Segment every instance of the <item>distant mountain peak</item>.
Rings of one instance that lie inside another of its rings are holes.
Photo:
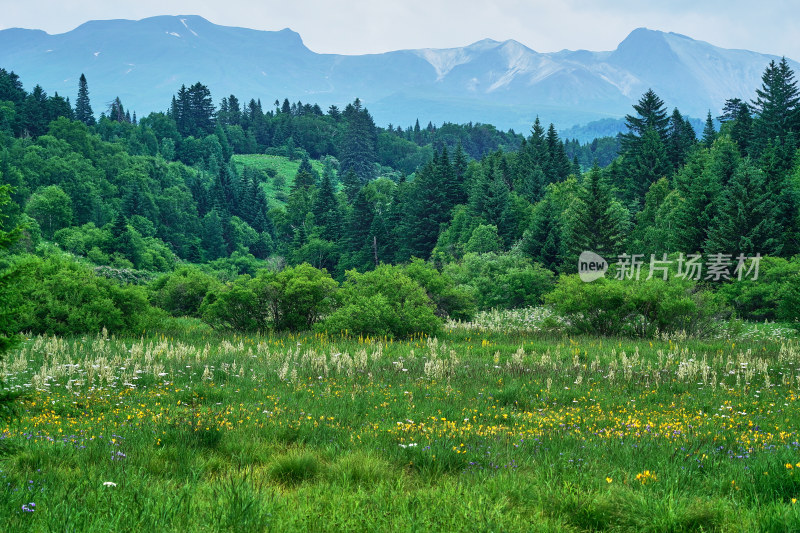
[[[231,93],[245,101],[254,98],[269,102],[277,98],[341,106],[359,96],[379,122],[410,124],[418,117],[435,122],[489,122],[503,128],[528,129],[536,115],[563,127],[603,118],[624,116],[644,91],[651,87],[670,106],[696,117],[704,117],[708,109],[719,111],[727,97],[750,99],[771,56],[740,50],[726,50],[684,35],[641,27],[632,31],[613,51],[595,52],[587,50],[540,53],[515,40],[483,39],[466,46],[443,49],[430,48],[366,55],[341,55],[312,52],[294,30],[265,31],[217,25],[198,15],[166,15],[137,20],[90,21],[64,34],[50,35],[39,30],[0,29],[0,67],[17,72],[28,89],[39,83],[48,92],[74,97],[77,91],[77,77],[85,72],[96,112],[117,96],[140,116],[166,108],[179,86],[200,82],[208,86],[216,102]],[[799,64],[791,62],[792,68],[800,71]]]

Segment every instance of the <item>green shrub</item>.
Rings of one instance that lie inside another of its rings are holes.
[[[17,287],[19,301],[23,304],[18,320],[20,329],[35,334],[73,335],[99,332],[104,326],[109,332],[120,333],[125,332],[130,333],[139,331],[153,311],[147,300],[146,291],[141,287],[124,285],[109,279],[97,276],[91,269],[64,256],[52,256],[45,259],[28,255],[17,260],[11,270],[19,274],[20,280]]]
[[[374,336],[405,337],[418,333],[433,334],[441,327],[442,321],[435,315],[435,306],[420,284],[404,273],[401,267],[381,265],[376,270],[362,274],[352,270],[346,273],[347,278],[340,293],[341,306],[323,322],[317,328],[333,332],[345,332]]]
[[[555,289],[544,298],[558,314],[569,320],[573,332],[581,334],[643,336],[652,336],[659,332],[685,331],[691,334],[702,334],[708,332],[715,320],[725,314],[725,308],[717,295],[711,292],[698,291],[693,282],[679,278],[632,281],[621,281],[603,278],[587,284],[576,275],[561,275]]]
[[[256,295],[251,286],[251,278],[245,275],[236,280],[206,294],[199,310],[203,320],[215,328],[220,329],[248,332],[265,331],[267,327],[267,309],[258,304]]]
[[[254,279],[245,275],[226,286],[208,293],[200,309],[203,319],[214,327],[242,331],[265,331],[270,328],[278,330],[306,330],[311,328],[319,319],[330,311],[338,284],[326,271],[317,269],[307,263],[278,272],[262,269]]]
[[[800,256],[790,261],[782,258],[765,257],[761,259],[758,278],[754,280],[750,278],[732,281],[720,287],[719,292],[742,318],[759,321],[772,320],[795,322],[800,321]]]
[[[448,317],[458,320],[471,320],[475,314],[475,304],[473,295],[463,286],[456,286],[452,278],[444,275],[431,264],[417,258],[413,258],[411,263],[404,268],[404,272],[424,288],[428,296],[436,306],[436,315],[442,318]]]
[[[479,309],[486,310],[493,308],[508,309],[535,306],[542,303],[542,297],[554,287],[554,274],[550,271],[526,258],[515,254],[505,254],[487,253],[481,254],[469,253],[464,256],[462,263],[452,263],[446,266],[443,273],[472,294]]]
[[[198,317],[200,313],[200,307],[206,295],[211,291],[222,285],[216,278],[191,267],[183,267],[173,272],[160,277],[149,286],[152,293],[151,300],[153,304],[174,316],[185,316]]]
[[[333,303],[333,296],[339,285],[324,269],[317,269],[306,263],[286,269],[278,273],[264,271],[253,281],[257,292],[264,295],[272,310],[273,328],[280,330],[288,329],[296,331],[310,329],[319,319],[330,311]]]

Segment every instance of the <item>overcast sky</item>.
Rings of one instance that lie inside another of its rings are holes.
[[[487,37],[499,40],[514,39],[537,51],[544,52],[570,49],[611,50],[632,30],[639,27],[676,32],[726,48],[741,48],[800,59],[800,2],[792,0],[665,0],[500,0],[491,2],[472,0],[280,0],[139,0],[132,2],[125,0],[0,0],[0,28],[17,27],[42,29],[50,33],[64,33],[89,20],[122,18],[139,19],[156,15],[200,15],[218,24],[276,31],[288,27],[300,33],[306,45],[315,52],[351,54],[370,53],[409,48],[462,46]]]

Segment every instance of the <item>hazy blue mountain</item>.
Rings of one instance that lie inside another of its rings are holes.
[[[51,35],[39,30],[11,29],[0,31],[0,67],[17,72],[29,88],[39,82],[47,92],[75,98],[81,72],[87,75],[93,107],[99,114],[116,95],[140,116],[165,109],[181,85],[200,81],[209,87],[216,102],[232,93],[242,100],[258,98],[267,110],[275,99],[340,106],[360,96],[380,124],[411,125],[417,117],[422,121],[486,122],[526,132],[536,115],[563,128],[592,121],[623,116],[644,91],[652,87],[667,104],[695,117],[704,117],[709,109],[716,115],[727,97],[752,98],[764,68],[775,57],[748,51],[723,49],[677,34],[641,29],[634,30],[614,51],[596,52],[582,50],[540,54],[513,40],[502,42],[486,39],[461,48],[405,50],[379,54],[352,56],[315,53],[307,48],[298,34],[288,29],[274,32],[219,26],[197,16],[163,16],[137,20],[90,21],[65,34]],[[800,70],[800,63],[790,62],[794,70]]]

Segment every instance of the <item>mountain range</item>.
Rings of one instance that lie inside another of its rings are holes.
[[[562,129],[596,120],[622,117],[648,88],[652,88],[671,108],[676,107],[687,116],[704,117],[709,110],[716,116],[727,98],[752,99],[768,61],[779,58],[751,51],[725,49],[681,35],[642,28],[634,30],[615,50],[596,52],[586,50],[539,53],[512,39],[502,42],[486,39],[461,48],[401,50],[379,54],[343,55],[317,53],[307,48],[296,31],[264,31],[216,25],[199,16],[157,16],[136,21],[126,20],[90,21],[67,33],[52,35],[40,30],[12,28],[0,31],[0,67],[19,73],[28,90],[38,82],[46,91],[75,99],[80,73],[86,74],[93,106],[98,115],[117,96],[140,116],[165,109],[181,85],[201,82],[210,88],[216,104],[223,96],[234,94],[241,100],[260,99],[267,110],[276,99],[342,106],[359,96],[380,124],[412,125],[417,118],[422,122],[483,122],[527,132],[536,115]],[[790,60],[791,67],[798,72],[800,64]]]

